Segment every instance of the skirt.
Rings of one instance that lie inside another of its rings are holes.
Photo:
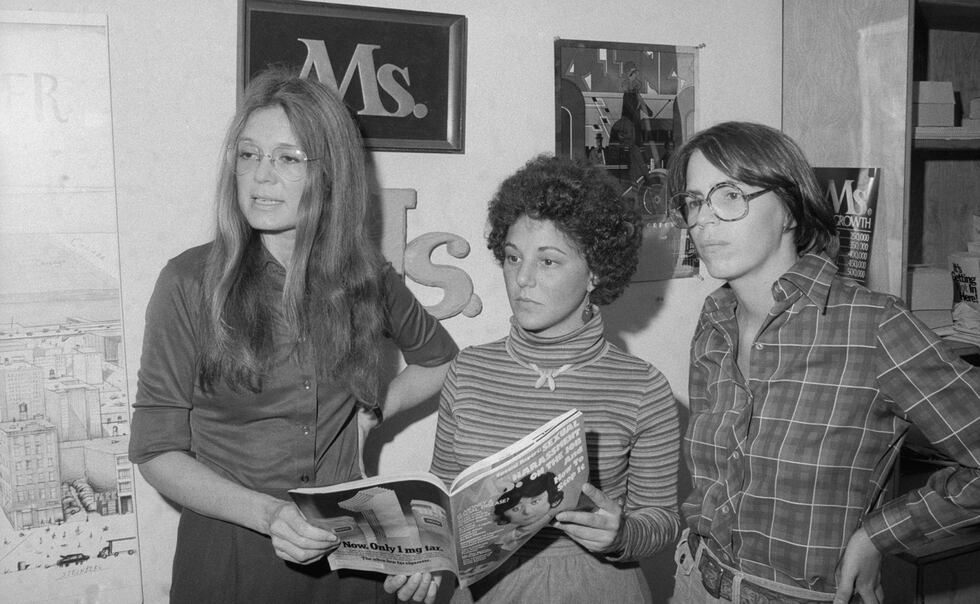
[[[594,604],[598,602],[612,602],[624,604],[645,604],[653,601],[649,586],[638,563],[614,563],[589,552],[569,539],[559,539],[543,550],[529,554],[516,553],[490,575],[466,589],[458,589],[453,597],[452,604],[465,604],[471,602],[482,604],[540,604],[546,602],[561,602],[565,604]]]
[[[287,604],[338,603],[393,603],[397,598],[385,593],[383,587],[384,576],[376,573],[362,573],[344,570],[332,571],[324,558],[307,566],[289,563],[276,556],[269,537],[240,526],[200,515],[184,508],[179,524],[170,595],[170,602],[174,604],[228,603],[233,604],[267,604],[271,602]]]

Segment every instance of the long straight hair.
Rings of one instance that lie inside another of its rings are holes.
[[[374,402],[377,388],[376,375],[380,357],[379,342],[383,333],[381,253],[368,231],[369,191],[361,138],[350,114],[338,94],[315,80],[305,79],[279,68],[265,71],[252,79],[224,140],[226,159],[221,166],[216,199],[216,232],[204,273],[205,335],[199,380],[203,389],[210,389],[220,379],[236,390],[244,387],[258,392],[273,355],[273,326],[281,320],[294,342],[308,337],[317,358],[317,369],[330,379],[341,380],[359,399]],[[307,183],[298,207],[295,246],[280,300],[263,294],[261,275],[261,243],[258,232],[251,228],[240,208],[232,151],[249,118],[258,110],[272,107],[282,108],[301,147],[313,161],[307,162]]]

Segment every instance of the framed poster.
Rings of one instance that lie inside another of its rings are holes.
[[[650,281],[693,276],[698,273],[699,263],[687,231],[674,228],[668,217],[664,190],[667,163],[673,150],[696,130],[696,93],[698,48],[664,45],[557,39],[555,43],[556,154],[587,159],[605,168],[621,182],[624,202],[633,205],[644,218],[644,239],[639,266],[633,281]]]
[[[314,77],[338,90],[358,120],[368,150],[463,153],[464,147],[464,114],[466,18],[458,15],[285,0],[241,0],[239,67],[242,87],[257,72],[270,65],[295,66],[304,77]]]
[[[130,404],[122,322],[107,20],[104,14],[0,11],[0,254],[0,576],[0,600],[7,602],[64,602],[100,600],[123,604],[142,602],[141,568],[143,535],[138,534],[134,468],[127,458]]]

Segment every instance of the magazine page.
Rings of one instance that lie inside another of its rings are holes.
[[[445,488],[435,476],[423,473],[384,478],[376,477],[327,487],[294,489],[290,494],[304,515],[313,523],[333,531],[340,540],[340,546],[327,557],[333,569],[345,568],[391,574],[411,574],[417,572],[447,570],[456,573],[456,554],[449,498]]]
[[[519,441],[526,444],[517,450],[508,446],[509,455],[499,457],[483,473],[470,475],[466,481],[454,483],[451,497],[457,538],[459,577],[460,585],[468,585],[484,577],[500,565],[542,528],[550,523],[559,511],[577,508],[582,486],[588,480],[588,461],[581,413],[577,411],[553,425],[548,425],[536,433],[536,438]]]
[[[519,454],[538,442],[549,439],[555,431],[560,430],[573,419],[582,415],[577,409],[572,409],[554,418],[526,436],[505,448],[464,469],[453,481],[450,487],[450,493],[466,487],[468,483],[480,479],[485,475],[492,472],[496,466],[512,460],[514,456]]]

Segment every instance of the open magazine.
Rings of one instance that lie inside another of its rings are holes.
[[[335,532],[342,544],[328,556],[331,567],[373,571],[388,574],[409,574],[425,571],[452,571],[464,587],[486,576],[552,520],[559,511],[576,508],[582,487],[588,478],[588,463],[581,412],[573,409],[543,425],[529,435],[462,471],[448,490],[435,475],[424,473],[377,477],[324,487],[294,489],[289,492],[308,520]]]

